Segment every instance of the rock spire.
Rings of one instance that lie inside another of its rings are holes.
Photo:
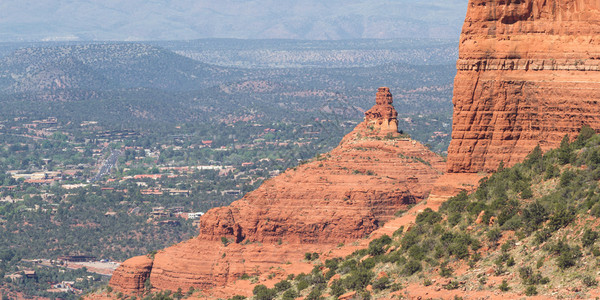
[[[385,87],[380,87],[376,95],[376,104],[365,113],[365,121],[367,128],[371,129],[368,135],[385,136],[389,135],[394,136],[399,135],[398,130],[397,112],[393,106],[393,98],[389,88]]]

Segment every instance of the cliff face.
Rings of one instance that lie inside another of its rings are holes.
[[[396,112],[392,105],[392,97],[388,88],[379,89],[376,105],[366,113],[365,120],[343,139],[339,146],[330,152],[267,181],[260,187],[229,206],[212,209],[201,218],[198,237],[158,252],[148,274],[136,276],[126,270],[133,270],[129,259],[114,274],[110,284],[116,289],[131,292],[131,287],[136,286],[129,278],[141,278],[148,275],[153,286],[159,289],[175,290],[180,287],[185,290],[191,286],[205,288],[222,285],[235,280],[245,273],[250,275],[265,272],[278,265],[302,260],[304,253],[334,248],[337,244],[362,238],[377,229],[399,209],[423,199],[427,196],[434,181],[443,173],[444,161],[418,142],[400,137],[397,131]],[[228,239],[228,245],[222,242],[223,238]]]
[[[470,0],[467,14],[461,36],[453,100],[454,108],[452,140],[448,152],[448,172],[475,172],[496,170],[501,160],[510,165],[519,162],[538,144],[545,150],[556,147],[565,134],[575,135],[584,123],[600,130],[600,38],[600,2],[593,0],[524,0],[518,1]]]
[[[111,284],[119,287],[119,289],[127,293],[134,293],[143,290],[145,283],[149,276],[152,268],[153,260],[147,256],[139,256],[128,260],[126,266],[125,264],[119,267],[113,274],[111,280]]]

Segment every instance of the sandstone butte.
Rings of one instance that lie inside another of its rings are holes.
[[[398,133],[397,113],[392,105],[392,96],[388,88],[378,88],[375,106],[366,112],[364,121],[343,138],[339,146],[331,151],[265,182],[260,187],[229,206],[211,209],[200,219],[199,236],[160,251],[152,258],[146,256],[134,257],[124,262],[113,274],[109,284],[115,289],[127,293],[138,293],[144,288],[144,282],[149,278],[153,287],[160,290],[186,290],[190,287],[205,289],[230,284],[245,274],[269,273],[303,259],[305,253],[330,250],[340,243],[355,241],[368,235],[394,217],[394,213],[410,204],[419,202],[427,197],[435,180],[441,176],[445,167],[444,159],[428,150],[425,146]],[[228,239],[228,244],[223,243],[222,238]]]
[[[470,0],[460,42],[453,98],[454,108],[452,140],[448,150],[447,171],[452,172],[488,172],[496,170],[502,160],[507,166],[520,162],[538,143],[544,151],[557,146],[565,135],[574,136],[584,124],[600,130],[600,0],[532,0],[510,1]]]

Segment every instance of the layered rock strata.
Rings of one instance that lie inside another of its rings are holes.
[[[600,38],[600,2],[593,0],[563,0],[559,1],[537,0],[509,1],[470,0],[467,14],[461,35],[453,102],[454,108],[452,140],[448,152],[448,172],[486,172],[496,170],[501,160],[508,165],[519,162],[538,144],[545,150],[558,146],[565,134],[575,135],[584,124],[600,130]]]
[[[122,264],[113,274],[111,280],[111,284],[119,287],[120,290],[127,293],[135,293],[141,291],[145,288],[145,283],[149,276],[152,268],[153,260],[150,256],[139,256],[127,260],[127,264]]]
[[[209,210],[200,220],[198,237],[160,251],[155,255],[149,275],[150,281],[154,288],[175,290],[180,287],[185,290],[192,286],[196,288],[207,288],[224,285],[237,279],[244,273],[251,275],[266,272],[289,262],[300,262],[306,252],[328,250],[343,242],[353,241],[366,236],[392,218],[397,210],[422,200],[427,196],[434,181],[442,174],[444,167],[443,159],[415,141],[397,136],[397,128],[390,127],[397,122],[389,89],[379,89],[377,103],[366,115],[364,121],[345,137],[337,148],[308,162],[267,181],[261,187],[228,206]],[[130,291],[137,284],[128,282],[133,277],[126,271],[131,269],[132,262],[128,259],[115,273],[109,284],[118,290]]]

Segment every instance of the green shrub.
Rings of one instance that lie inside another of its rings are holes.
[[[533,192],[529,186],[526,187],[526,188],[521,191],[520,195],[522,199],[531,199],[533,196]]]
[[[319,272],[311,274],[313,275],[308,279],[309,283],[314,285],[317,284],[322,284],[326,282],[325,278],[319,269]]]
[[[357,293],[357,299],[368,300],[372,299],[371,298],[371,293],[368,291],[364,290]]]
[[[589,247],[593,245],[598,238],[598,233],[588,228],[588,229],[585,230],[583,235],[582,238],[582,245],[585,247]]]
[[[514,244],[514,240],[508,240],[508,241],[503,244],[502,243],[501,250],[504,254],[505,253],[509,251],[510,251]]]
[[[469,257],[469,253],[468,246],[469,244],[464,241],[456,241],[449,245],[448,250],[449,254],[454,256],[459,259],[466,259]]]
[[[386,252],[385,251],[384,247],[392,242],[392,239],[387,235],[386,235],[381,236],[381,237],[370,242],[369,245],[367,253],[372,256],[377,256],[382,254]]]
[[[364,289],[371,281],[374,276],[374,274],[372,271],[361,268],[351,272],[349,276],[344,279],[344,284],[347,289],[352,290],[356,290],[356,291]]]
[[[453,227],[457,225],[463,218],[463,216],[459,213],[451,213],[448,217],[448,219],[447,220],[450,225],[451,226]]]
[[[557,259],[557,264],[561,269],[565,269],[570,267],[575,266],[577,258],[582,254],[579,252],[569,251],[561,254]]]
[[[222,243],[225,247],[228,246],[229,242],[230,243],[228,239],[225,237],[221,237],[221,241]]]
[[[487,237],[490,242],[495,243],[502,237],[502,234],[499,228],[494,228],[487,232]]]
[[[471,250],[476,251],[482,247],[482,245],[480,241],[475,239],[472,239],[471,242],[470,247],[471,245]]]
[[[388,263],[397,263],[402,256],[403,252],[398,250],[396,250],[381,258],[381,262]]]
[[[444,232],[440,237],[440,241],[444,246],[448,246],[454,240],[455,236],[452,232]]]
[[[402,235],[404,231],[404,226],[401,226],[401,227],[394,231],[393,236],[393,237],[397,237]]]
[[[597,203],[593,205],[590,211],[590,214],[595,217],[600,217],[600,203]]]
[[[299,280],[296,286],[296,287],[299,292],[305,289],[309,286],[309,283],[304,279],[300,280]]]
[[[329,268],[331,270],[337,270],[339,263],[342,260],[339,258],[335,258],[331,259],[327,259],[325,262],[325,267]]]
[[[522,267],[520,268],[519,269],[519,275],[524,285],[530,285],[545,284],[550,281],[549,280],[548,278],[543,278],[541,274],[539,273],[535,273],[531,267]]]
[[[337,298],[346,292],[345,287],[344,289],[344,284],[342,280],[341,280],[338,279],[333,281],[330,288],[331,290],[332,295],[336,297]]]
[[[367,270],[370,270],[374,268],[378,261],[378,259],[373,257],[369,257],[361,262],[359,267]]]
[[[274,299],[277,295],[277,292],[273,289],[269,289],[264,285],[258,285],[254,287],[253,292],[254,295],[256,300],[270,300]]]
[[[449,263],[445,262],[440,265],[440,276],[445,277],[447,278],[452,276],[454,270],[446,265]]]
[[[404,235],[401,241],[402,247],[404,249],[408,249],[415,244],[417,244],[419,240],[420,236],[418,236],[420,235],[413,230],[411,231],[410,231],[405,234]]]
[[[399,291],[399,290],[403,289],[403,287],[401,283],[394,283],[390,285],[390,291],[393,292]]]
[[[442,220],[442,217],[440,213],[434,211],[430,208],[426,208],[423,212],[419,213],[416,218],[416,223],[418,224],[422,224],[426,223],[429,224],[433,224],[438,222]]]
[[[509,219],[501,225],[502,230],[511,230],[515,231],[522,227],[524,223],[523,219],[517,214],[515,214]]]
[[[415,244],[408,249],[408,253],[409,257],[413,258],[413,259],[421,261],[422,260],[425,258],[425,250],[420,246],[416,244]]]
[[[526,288],[524,292],[526,296],[534,296],[538,294],[537,288],[535,286],[531,285]]]
[[[288,289],[287,291],[283,293],[282,298],[284,300],[293,300],[299,297],[298,291],[297,293],[294,289]]]
[[[525,160],[524,159],[523,165],[530,168],[537,165],[538,167],[543,161],[543,153],[539,144],[528,154],[528,155]]]
[[[469,203],[470,203],[467,192],[466,191],[462,191],[462,192],[444,202],[440,208],[440,211],[442,211],[450,213],[463,213],[466,209]]]
[[[598,284],[597,280],[591,276],[584,276],[582,280],[582,282],[585,286],[590,287],[597,286]]]
[[[510,290],[510,286],[509,288],[508,284],[506,280],[503,280],[499,287],[500,290],[505,292]]]
[[[548,228],[544,228],[544,229],[537,231],[534,236],[534,242],[538,244],[541,244],[547,241],[552,235],[552,231]]]
[[[324,277],[325,277],[326,280],[328,280],[333,277],[336,273],[336,271],[334,270],[330,270],[332,269],[328,270]]]
[[[544,261],[545,257],[540,257],[537,262],[536,264],[536,268],[538,269],[542,267],[544,265]]]
[[[561,174],[560,179],[560,187],[566,187],[570,185],[571,183],[575,178],[577,176],[575,172],[571,170],[566,170]]]
[[[279,281],[281,282],[276,283],[274,287],[277,292],[282,292],[288,290],[292,286],[290,282],[286,280]]]
[[[550,245],[548,250],[552,253],[558,255],[557,259],[557,264],[561,269],[565,269],[571,267],[575,265],[577,260],[582,254],[580,248],[577,246],[571,247],[566,243],[561,240],[556,243],[557,244]]]
[[[575,143],[577,147],[582,147],[585,143],[588,140],[596,134],[594,133],[596,133],[594,129],[587,125],[583,125],[575,142],[573,143]]]
[[[417,272],[421,271],[422,267],[422,266],[421,262],[417,261],[418,260],[410,259],[405,265],[403,269],[403,273],[410,276],[411,275],[415,274]]]
[[[308,295],[305,299],[308,300],[317,300],[324,299],[322,296],[322,290],[318,288],[313,288],[313,289]]]
[[[566,134],[563,138],[561,142],[560,146],[557,150],[557,154],[558,162],[563,165],[566,164],[570,163],[573,158],[574,158],[572,154],[572,148],[569,141],[569,136]]]
[[[357,269],[357,263],[356,259],[350,259],[343,262],[342,263],[339,268],[339,270],[340,274],[344,274],[349,273]]]
[[[456,289],[460,287],[459,283],[456,281],[450,281],[449,283],[443,286],[444,288],[448,290],[452,290]]]
[[[523,211],[523,216],[522,220],[524,220],[526,229],[530,232],[537,230],[541,224],[547,220],[549,214],[546,209],[541,203],[536,201],[536,202],[529,204]]]
[[[374,290],[379,291],[386,289],[389,287],[390,281],[388,277],[386,276],[384,276],[378,279],[373,282],[372,286]]]
[[[519,210],[517,205],[514,206],[510,205],[512,206],[507,206],[501,209],[500,213],[498,214],[497,223],[499,226],[503,226],[506,222],[515,216],[519,214]]]

